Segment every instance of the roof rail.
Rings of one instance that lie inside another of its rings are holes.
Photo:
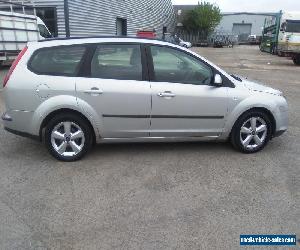
[[[66,37],[52,38],[40,40],[38,42],[58,41],[61,40],[75,40],[84,39],[106,38],[124,38],[133,39],[148,40],[152,40],[163,41],[162,39],[152,38],[147,38],[132,36],[86,36],[84,37]]]

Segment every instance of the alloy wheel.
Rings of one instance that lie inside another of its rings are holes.
[[[243,147],[248,150],[254,150],[261,146],[265,143],[267,136],[268,131],[268,127],[266,121],[260,117],[251,117],[242,124],[240,131],[240,140]]]
[[[83,131],[80,126],[79,126],[73,122],[65,121],[64,121],[55,126],[51,134],[51,143],[54,150],[60,155],[66,157],[70,157],[78,155],[82,150],[84,148],[85,140],[85,136]]]

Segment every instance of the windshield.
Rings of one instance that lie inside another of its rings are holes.
[[[300,33],[300,20],[287,20],[286,25],[286,32],[291,32]]]
[[[45,26],[41,24],[38,24],[39,31],[41,36],[44,38],[51,38],[52,36],[51,34]]]

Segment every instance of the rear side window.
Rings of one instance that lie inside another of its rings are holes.
[[[98,46],[95,53],[91,63],[91,77],[96,78],[110,79],[125,80],[142,80],[142,72],[141,51],[139,45],[114,44],[104,44]]]
[[[39,74],[65,76],[76,76],[77,72],[78,72],[80,63],[85,52],[86,48],[85,46],[76,46],[68,46],[49,48],[41,49],[36,52],[33,56],[29,63],[29,68],[34,72]]]

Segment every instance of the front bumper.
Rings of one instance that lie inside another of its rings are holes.
[[[287,130],[279,130],[275,132],[273,136],[274,137],[278,137],[284,134]]]
[[[282,97],[276,108],[273,112],[276,124],[276,128],[273,135],[275,137],[277,137],[281,135],[285,132],[286,132],[288,128],[289,120],[288,106],[285,98],[283,97]]]

